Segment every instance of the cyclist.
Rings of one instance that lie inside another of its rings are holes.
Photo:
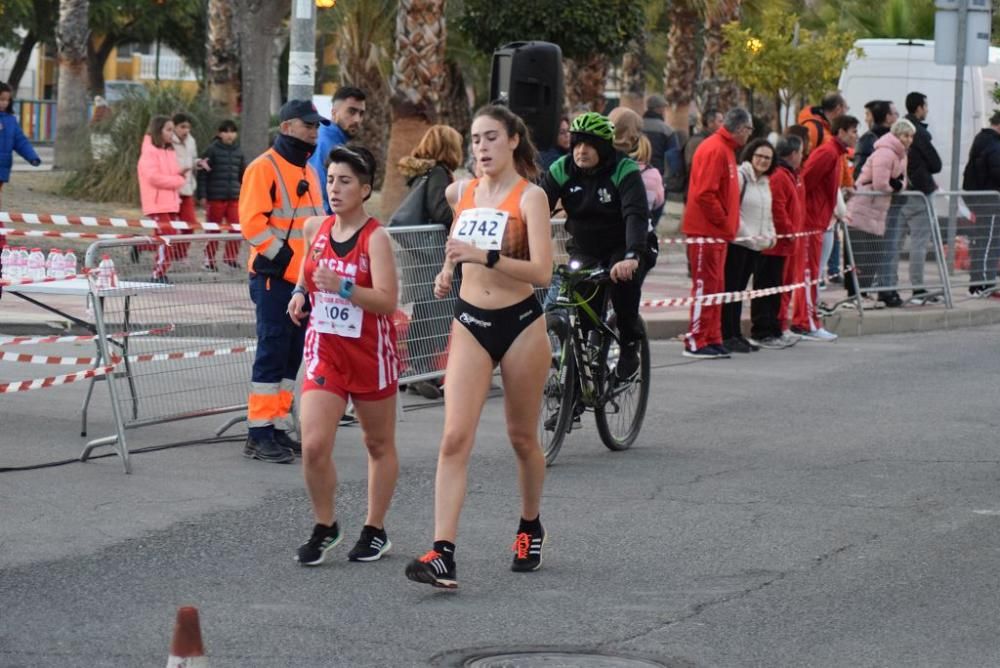
[[[586,112],[576,117],[571,124],[570,153],[553,162],[540,184],[546,193],[551,211],[560,199],[567,216],[566,229],[570,236],[566,246],[571,259],[585,266],[605,265],[610,268],[611,298],[617,318],[621,349],[616,375],[619,381],[628,380],[639,368],[639,342],[642,336],[638,314],[643,278],[656,261],[657,247],[650,223],[646,192],[638,164],[614,148],[615,127],[608,118],[595,112]]]
[[[462,263],[462,281],[456,305],[446,372],[445,416],[435,484],[435,532],[433,549],[406,566],[408,579],[442,588],[456,589],[455,544],[459,519],[466,492],[469,460],[494,368],[499,365],[503,381],[507,432],[518,462],[521,497],[521,517],[513,548],[515,554],[511,567],[514,572],[531,572],[540,569],[545,533],[539,517],[545,467],[537,430],[550,355],[542,308],[534,293],[534,287],[548,285],[552,271],[551,224],[544,193],[530,182],[537,176],[536,152],[524,122],[506,107],[488,106],[477,111],[471,127],[472,150],[479,178],[453,183],[446,188],[446,197],[456,213],[446,250],[446,263],[435,280],[435,297],[442,298],[451,292],[454,268]]]

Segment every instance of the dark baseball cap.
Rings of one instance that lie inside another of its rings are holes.
[[[308,123],[319,123],[323,125],[329,125],[330,121],[324,118],[319,114],[315,105],[311,100],[292,99],[285,103],[281,108],[279,114],[279,118],[282,123],[296,118]]]

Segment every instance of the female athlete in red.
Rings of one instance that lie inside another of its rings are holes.
[[[297,560],[304,566],[318,566],[342,537],[335,514],[336,471],[332,456],[337,427],[349,400],[353,401],[369,456],[369,512],[359,540],[348,556],[351,561],[376,561],[392,547],[384,528],[384,518],[390,504],[398,474],[395,433],[398,368],[396,334],[392,319],[398,300],[397,274],[390,239],[377,220],[366,213],[364,203],[371,195],[376,163],[370,152],[359,146],[335,147],[329,156],[326,186],[334,216],[308,218],[304,225],[307,253],[298,282],[288,306],[289,316],[297,325],[309,314],[304,353],[305,369],[301,405],[301,425],[304,476],[316,519],[312,535],[298,550]]]

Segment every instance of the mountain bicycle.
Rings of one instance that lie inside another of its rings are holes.
[[[587,410],[594,412],[597,429],[604,445],[614,451],[626,450],[636,441],[643,423],[649,395],[650,375],[650,351],[645,325],[641,318],[640,363],[638,370],[628,379],[620,380],[615,374],[620,351],[620,341],[609,293],[610,273],[607,267],[581,268],[578,263],[557,266],[555,273],[562,281],[555,302],[546,314],[546,325],[552,351],[550,370],[544,389],[540,439],[547,466],[553,463],[565,439]]]

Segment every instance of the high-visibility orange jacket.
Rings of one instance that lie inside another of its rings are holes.
[[[239,198],[239,216],[241,232],[251,245],[248,268],[254,274],[254,262],[259,254],[272,261],[286,244],[294,254],[283,275],[284,280],[296,283],[305,252],[303,226],[306,218],[323,214],[319,182],[314,170],[307,164],[300,168],[285,159],[271,147],[253,161],[245,170]],[[298,183],[304,179],[308,184],[308,190],[298,195]]]
[[[834,138],[830,123],[823,114],[820,107],[804,107],[800,112],[797,118],[798,124],[807,128],[810,145],[810,152]],[[853,170],[850,164],[849,155],[845,155],[842,166],[840,183],[841,187],[850,188],[854,186]]]

